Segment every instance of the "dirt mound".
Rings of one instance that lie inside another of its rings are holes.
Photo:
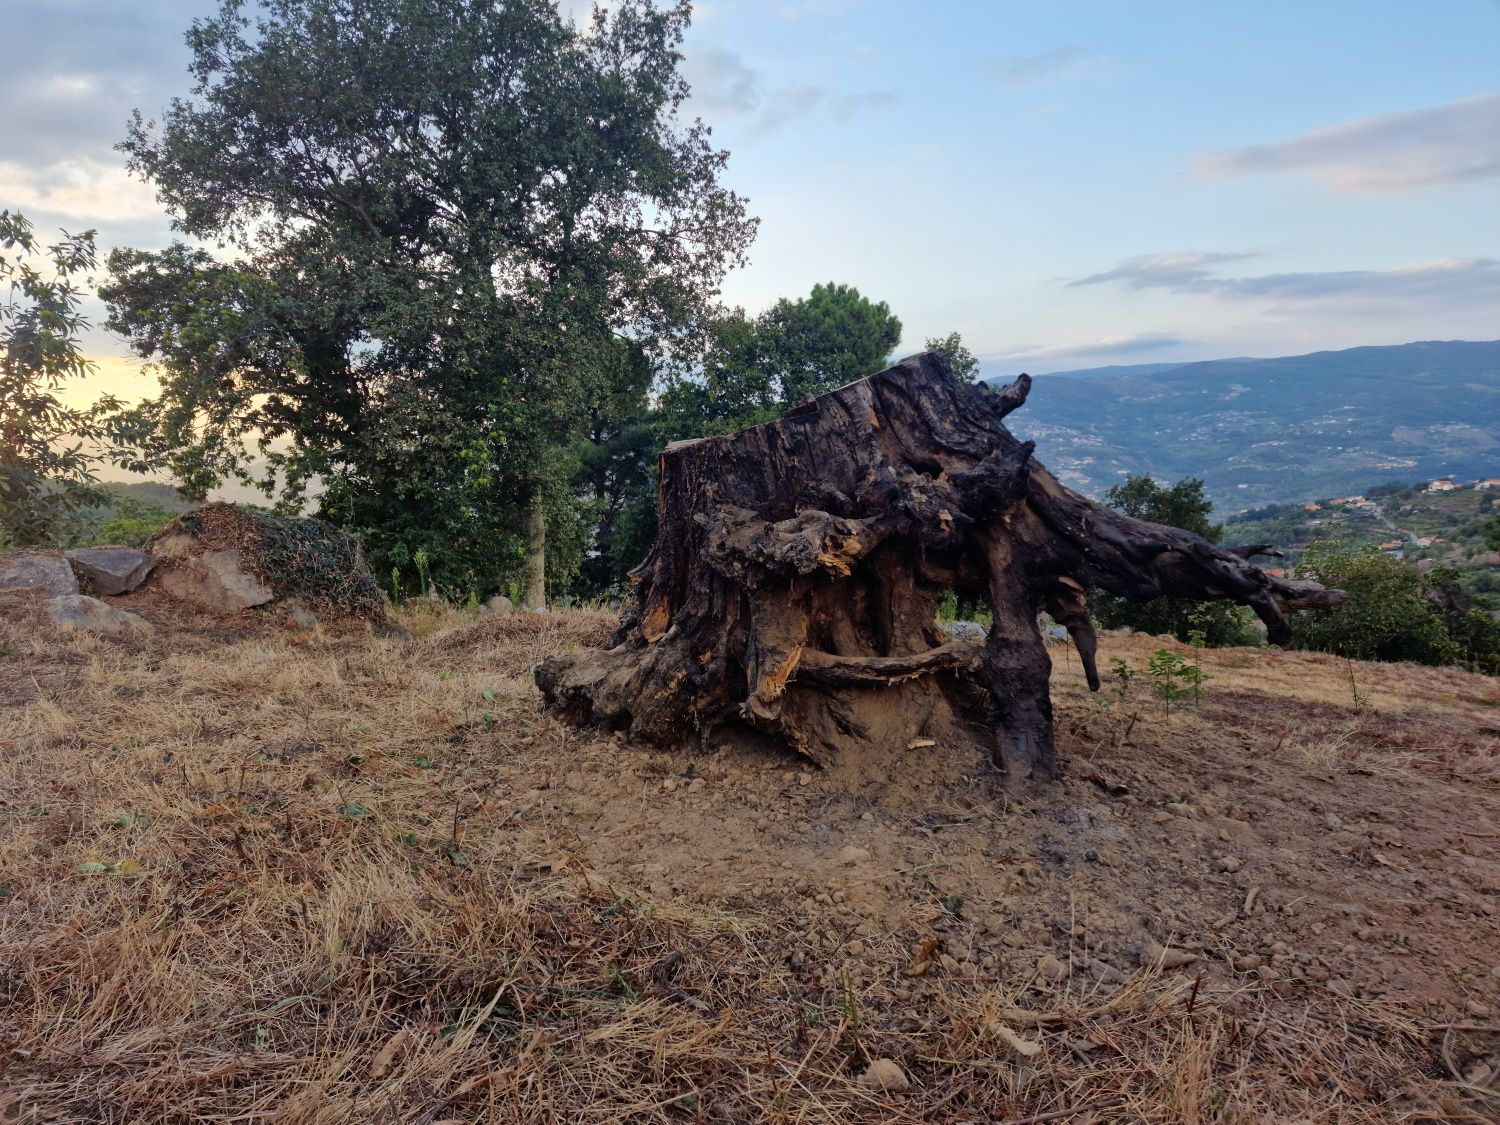
[[[333,616],[358,617],[380,622],[387,620],[384,597],[367,569],[358,540],[321,520],[283,517],[244,509],[225,503],[212,503],[179,516],[148,542],[145,550],[165,560],[152,580],[152,585],[226,613],[276,600],[287,602],[295,599],[317,613]]]
[[[42,641],[0,617],[0,650],[30,673],[0,718],[7,753],[0,909],[0,1106],[42,1121],[224,1120],[259,1115],[278,1122],[619,1120],[664,1122],[1064,1120],[1082,1122],[1493,1120],[1500,1006],[1500,735],[1495,681],[1463,673],[1247,649],[1199,653],[1210,679],[1203,702],[1166,716],[1148,696],[1092,697],[1062,651],[1053,683],[1065,781],[1042,801],[1016,805],[964,735],[822,769],[748,746],[674,752],[585,735],[542,716],[531,670],[546,655],[598,642],[604,614],[423,621],[415,644],[264,629],[208,636],[145,601],[150,635]],[[1102,656],[1143,664],[1156,640],[1105,635]]]

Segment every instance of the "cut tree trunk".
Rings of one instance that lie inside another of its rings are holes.
[[[1190,532],[1131,519],[1063,487],[1006,428],[1002,418],[1024,403],[1031,381],[1026,375],[999,391],[958,379],[941,353],[928,352],[800,405],[777,421],[732,435],[675,443],[660,456],[659,534],[648,558],[631,574],[636,596],[608,650],[571,653],[545,661],[536,674],[548,705],[570,719],[666,743],[709,738],[727,726],[763,732],[819,763],[878,744],[897,747],[947,721],[983,729],[1013,792],[1057,775],[1049,685],[1050,663],[1037,618],[1044,609],[1069,630],[1093,690],[1099,686],[1086,594],[1097,589],[1139,601],[1162,596],[1233,599],[1252,606],[1278,644],[1290,641],[1286,611],[1335,605],[1342,593],[1275,577]],[[935,623],[939,600],[948,591],[988,602],[994,621],[983,644],[949,639]]]

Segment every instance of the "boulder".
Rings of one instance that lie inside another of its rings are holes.
[[[270,602],[275,596],[273,590],[242,564],[240,550],[235,547],[208,551],[192,556],[179,556],[159,572],[155,585],[172,596],[195,603],[214,612],[231,613]]]
[[[952,621],[940,623],[940,627],[943,631],[954,639],[979,643],[983,643],[986,639],[988,631],[983,625],[972,621]]]
[[[514,612],[514,606],[510,599],[503,595],[497,594],[486,601],[479,608],[479,613],[486,615],[507,616]]]
[[[72,594],[48,598],[47,611],[57,628],[115,633],[127,630],[148,630],[152,626],[138,615],[117,609],[95,598],[80,594]]]
[[[387,605],[364,560],[358,539],[321,520],[276,515],[215,502],[181,515],[152,537],[144,549],[161,560],[148,581],[151,587],[214,612],[233,613],[270,603],[288,619],[308,627],[313,618],[325,625],[356,617],[376,624],[388,622]],[[285,604],[295,599],[301,604],[294,608]]]
[[[124,547],[90,547],[66,551],[65,555],[78,579],[92,592],[104,595],[120,595],[134,590],[144,581],[156,562],[154,557],[141,551]]]
[[[0,590],[13,590],[34,589],[49,597],[77,594],[80,588],[74,572],[67,559],[59,555],[40,552],[24,552],[0,558]]]

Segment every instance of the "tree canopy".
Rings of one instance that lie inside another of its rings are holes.
[[[55,543],[66,533],[71,517],[96,499],[96,469],[113,453],[111,417],[120,403],[107,394],[85,409],[68,405],[58,394],[65,381],[87,375],[91,368],[80,349],[80,335],[88,325],[80,310],[83,292],[78,283],[96,266],[94,232],[64,233],[60,241],[49,245],[38,242],[32,224],[20,213],[0,211],[0,388],[0,548]]]
[[[162,368],[161,394],[136,419],[181,478],[198,491],[238,474],[291,502],[320,480],[325,513],[365,533],[377,564],[403,570],[419,549],[450,587],[494,588],[521,563],[526,511],[543,504],[554,517],[569,509],[576,444],[597,421],[590,407],[639,382],[639,361],[619,362],[622,340],[647,362],[682,362],[701,351],[725,271],[740,263],[756,229],[741,198],[718,182],[728,154],[711,146],[705,125],[678,118],[689,89],[678,71],[689,6],[624,0],[577,28],[548,0],[266,0],[258,6],[227,0],[215,16],[196,21],[188,34],[195,88],[155,125],[137,115],[123,148],[187,234],[225,247],[223,258],[179,244],[162,253],[124,252],[111,257],[111,323]],[[578,535],[549,541],[579,559]]]

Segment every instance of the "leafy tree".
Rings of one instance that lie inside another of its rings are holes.
[[[195,489],[240,474],[291,504],[321,480],[324,513],[368,535],[375,565],[411,577],[419,549],[441,587],[484,589],[502,586],[545,541],[555,587],[579,564],[576,449],[591,425],[590,405],[613,393],[618,341],[677,360],[697,352],[724,272],[741,261],[755,228],[740,198],[717,182],[728,154],[710,146],[705,125],[678,120],[688,89],[677,70],[689,6],[622,0],[581,30],[561,17],[553,0],[262,0],[225,0],[218,14],[191,26],[193,98],[174,102],[159,128],[137,117],[123,147],[187,234],[228,247],[229,262],[178,245],[161,254],[126,253],[112,260],[111,322],[163,368],[162,394],[138,414],[145,442],[173,451],[176,472]]]
[[[1130,628],[1153,635],[1170,634],[1187,643],[1209,646],[1245,645],[1258,643],[1259,637],[1244,606],[1219,601],[1199,602],[1175,598],[1159,598],[1147,603],[1135,603],[1110,595],[1100,595],[1093,602],[1093,615],[1104,628]],[[1148,474],[1128,476],[1124,482],[1105,491],[1106,503],[1132,517],[1189,530],[1216,544],[1222,538],[1223,527],[1210,522],[1212,507],[1200,478],[1186,478],[1169,487],[1160,485]]]
[[[1480,530],[1480,535],[1485,548],[1490,551],[1500,551],[1500,513],[1489,516],[1482,524]]]
[[[961,379],[974,380],[978,379],[980,374],[980,366],[978,358],[963,344],[960,334],[956,330],[945,337],[937,337],[926,339],[925,349],[942,351],[947,357],[955,372]]]
[[[1292,623],[1299,646],[1365,660],[1404,661],[1438,665],[1458,662],[1463,654],[1450,637],[1437,603],[1429,594],[1429,584],[1422,572],[1371,547],[1352,552],[1337,543],[1322,540],[1308,546],[1296,573],[1346,591],[1347,599],[1336,608],[1319,614],[1298,614]]]
[[[1111,487],[1103,494],[1107,504],[1131,517],[1191,531],[1214,543],[1219,543],[1223,534],[1223,527],[1209,522],[1212,504],[1204,492],[1204,482],[1199,478],[1185,478],[1170,487],[1160,485],[1148,474],[1129,475],[1122,484]]]
[[[832,283],[815,285],[809,297],[793,301],[782,298],[759,319],[760,356],[766,370],[780,382],[780,401],[790,404],[859,379],[885,367],[901,335],[901,324],[885,302],[870,302],[852,286]]]
[[[0,545],[24,546],[59,543],[69,535],[78,512],[98,499],[96,469],[113,454],[114,427],[111,418],[121,404],[107,394],[87,409],[68,406],[57,395],[65,380],[87,375],[93,366],[83,357],[79,338],[88,325],[81,313],[79,279],[96,266],[94,231],[63,235],[62,241],[44,246],[37,241],[32,224],[20,214],[0,210],[0,280],[6,287],[0,298]]]

